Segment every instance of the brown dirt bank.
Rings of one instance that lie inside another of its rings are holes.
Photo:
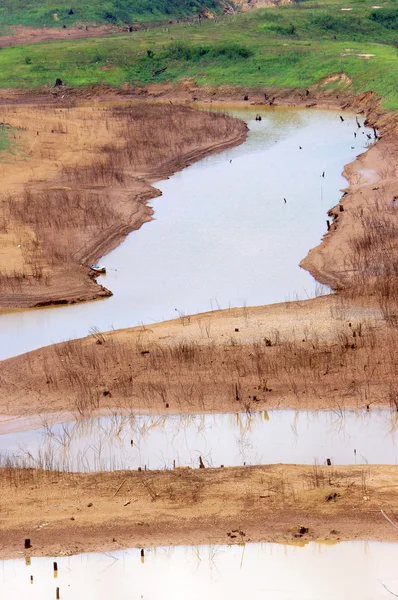
[[[0,48],[43,42],[86,38],[131,33],[138,31],[167,26],[182,22],[193,22],[200,23],[200,19],[213,19],[216,15],[208,9],[203,9],[199,16],[193,15],[178,19],[174,18],[169,18],[162,21],[119,25],[100,24],[80,22],[69,28],[60,21],[57,27],[32,27],[20,25],[6,25],[10,33],[0,36]],[[275,6],[292,3],[292,0],[234,0],[233,4],[225,0],[223,6],[224,14],[234,14],[239,10],[245,12],[268,6]]]
[[[60,474],[51,472],[0,470],[1,489],[0,558],[20,556],[26,538],[30,538],[32,545],[29,555],[64,555],[90,551],[107,551],[131,547],[188,544],[223,544],[245,542],[331,540],[369,540],[398,541],[397,531],[382,517],[380,509],[398,511],[397,477],[398,471],[396,466],[327,467],[292,465],[261,466],[210,469],[136,472],[131,471],[93,474]]]
[[[97,37],[125,32],[127,27],[120,27],[107,25],[97,26],[93,25],[89,26],[74,27],[66,29],[59,27],[49,28],[45,27],[37,28],[19,25],[9,26],[10,32],[0,37],[0,48],[43,42],[76,39],[92,37]]]
[[[5,105],[1,107],[1,119],[11,127],[9,134],[16,144],[14,155],[3,155],[0,206],[0,307],[10,309],[80,301],[110,295],[108,291],[97,285],[90,274],[89,265],[118,245],[127,234],[151,219],[152,211],[147,205],[147,200],[160,194],[150,183],[170,175],[206,155],[243,142],[247,128],[243,122],[221,115],[165,104],[119,102],[110,105],[93,102],[88,106],[74,106],[67,102],[56,105]]]
[[[52,41],[69,40],[97,37],[102,37],[107,35],[130,34],[136,31],[147,30],[158,27],[162,27],[180,22],[197,21],[199,17],[187,17],[181,20],[171,19],[156,22],[138,23],[130,25],[89,24],[83,24],[64,28],[61,24],[57,27],[32,27],[20,25],[7,25],[9,33],[0,36],[0,48]],[[258,0],[259,4],[272,5],[276,3],[271,0]],[[202,18],[207,18],[204,14]]]
[[[117,331],[46,347],[1,362],[1,380],[0,414],[11,416],[70,412],[85,415],[106,409],[133,410],[167,413],[229,412],[266,410],[271,408],[326,409],[391,407],[397,409],[396,357],[398,352],[398,331],[387,327],[380,310],[332,295],[313,300],[258,307],[217,311],[153,325]]]
[[[357,95],[350,88],[351,83],[349,79],[339,75],[337,89],[329,89],[330,77],[307,90],[222,85],[216,87],[209,85],[198,86],[193,79],[184,79],[176,83],[156,83],[145,86],[134,86],[126,82],[118,88],[104,85],[96,85],[84,87],[69,87],[65,85],[55,89],[52,85],[46,87],[29,90],[19,89],[0,89],[0,104],[54,104],[77,103],[107,100],[109,101],[150,99],[151,101],[172,102],[184,104],[211,104],[253,106],[303,106],[308,108],[323,107],[372,111],[380,117],[379,100],[372,92]]]

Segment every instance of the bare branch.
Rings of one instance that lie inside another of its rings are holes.
[[[381,509],[381,512],[384,517],[394,528],[398,530],[398,525],[394,523],[386,513]]]
[[[397,594],[393,592],[380,580],[379,581],[379,582],[389,593],[395,597],[398,597],[398,594]]]

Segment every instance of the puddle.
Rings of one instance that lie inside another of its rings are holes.
[[[101,554],[88,554],[57,558],[58,574],[54,580],[53,558],[32,558],[28,567],[24,559],[0,562],[0,583],[1,597],[7,600],[43,600],[56,598],[56,587],[62,600],[184,600],[212,600],[249,598],[254,600],[386,600],[392,597],[382,584],[398,593],[398,544],[370,542],[344,542],[333,545],[313,542],[302,547],[290,545],[268,544],[248,544],[244,546],[206,546],[145,549],[145,560],[141,561],[141,550],[137,549]]]
[[[136,415],[95,418],[45,427],[35,430],[0,435],[0,451],[3,462],[8,454],[19,455],[21,465],[80,471],[89,471],[144,468],[151,469],[171,469],[175,466],[199,467],[199,456],[208,467],[282,463],[293,464],[324,464],[329,457],[333,464],[398,464],[398,422],[396,414],[389,411],[301,412],[276,410],[258,413],[160,416]]]
[[[339,201],[341,188],[348,184],[341,174],[345,165],[362,152],[368,139],[363,135],[353,136],[357,129],[354,115],[345,114],[343,123],[337,111],[254,107],[255,110],[230,111],[247,121],[250,131],[247,141],[241,146],[207,158],[155,185],[162,190],[163,196],[151,202],[155,210],[155,220],[133,233],[115,250],[98,262],[107,266],[107,275],[97,280],[113,291],[114,296],[106,300],[65,307],[29,310],[0,315],[0,359],[63,340],[87,335],[92,326],[107,330],[145,324],[214,309],[248,305],[259,305],[314,296],[317,288],[314,279],[297,265],[310,249],[318,244],[326,230],[327,211]],[[261,121],[255,121],[256,114],[263,116]]]

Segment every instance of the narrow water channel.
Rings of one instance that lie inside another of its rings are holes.
[[[343,412],[323,411],[316,412],[276,410],[262,413],[240,414],[154,416],[131,415],[96,418],[27,431],[0,435],[0,464],[9,456],[20,456],[19,465],[77,471],[95,471],[125,469],[171,469],[175,466],[189,466],[198,469],[200,456],[207,467],[282,463],[291,464],[324,464],[329,457],[333,464],[398,464],[398,414],[388,411],[347,411]]]
[[[114,292],[113,298],[74,306],[22,311],[0,315],[0,360],[52,343],[87,335],[91,326],[106,330],[151,323],[178,316],[232,306],[257,305],[315,296],[316,282],[298,264],[310,248],[318,244],[326,229],[327,210],[338,202],[341,188],[347,184],[341,174],[343,167],[362,151],[367,140],[363,127],[355,139],[357,128],[354,115],[346,115],[343,123],[335,110],[269,109],[231,111],[248,122],[250,131],[247,141],[241,146],[207,158],[157,184],[164,195],[151,203],[155,211],[155,220],[130,235],[122,245],[101,260],[107,267],[107,275],[98,281]],[[255,121],[256,112],[260,112],[263,120]]]
[[[387,600],[392,597],[384,586],[398,593],[398,544],[370,542],[345,542],[334,544],[311,543],[301,546],[270,544],[248,544],[244,546],[206,546],[145,549],[143,559],[139,549],[99,554],[84,554],[70,557],[21,559],[0,562],[0,582],[1,598],[8,600],[40,600],[56,598],[56,587],[62,600],[184,600],[241,600],[245,598],[256,600]],[[58,576],[54,579],[53,560],[57,560]]]

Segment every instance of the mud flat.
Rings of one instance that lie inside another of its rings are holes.
[[[328,297],[256,308],[227,309],[194,316],[181,315],[173,321],[103,334],[96,331],[88,338],[45,348],[2,362],[2,414],[8,417],[62,411],[88,416],[104,410],[143,410],[157,414],[265,410],[284,407],[333,409],[338,412],[349,406],[372,413],[376,405],[398,410],[395,361],[398,338],[394,324],[395,288],[390,285],[393,280],[395,209],[391,196],[395,183],[386,184],[393,171],[392,165],[387,174],[365,171],[351,202],[332,210],[330,228],[320,253],[351,217],[359,224],[352,239],[347,238],[347,254],[335,246],[333,268],[338,277],[332,281],[329,269],[318,280],[329,282],[340,292]],[[4,558],[21,551],[21,539],[31,537],[37,555],[98,551],[142,546],[260,541],[360,540],[396,540],[396,530],[380,512],[387,509],[394,521],[397,508],[396,481],[398,467],[382,465],[332,466],[306,465],[271,465],[149,471],[120,471],[100,473],[60,473],[52,469],[26,469],[11,456],[0,471],[2,487],[1,509],[8,519],[0,523],[0,544]],[[379,232],[380,219],[372,230],[372,194],[378,192],[377,205],[387,236],[382,236],[382,244],[367,243],[363,238],[368,229]],[[365,188],[369,203],[357,209]],[[387,148],[386,136],[374,148]],[[365,285],[372,284],[370,296],[363,293]]]
[[[88,416],[102,410],[151,412],[155,414],[180,413],[257,411],[279,408],[340,410],[344,408],[371,410],[382,407],[396,409],[394,400],[395,364],[395,350],[398,346],[398,334],[394,328],[386,328],[380,309],[341,302],[338,297],[329,296],[310,301],[244,309],[235,309],[184,318],[151,326],[100,334],[41,349],[2,362],[2,395],[0,399],[0,415],[16,416],[66,412]]]

